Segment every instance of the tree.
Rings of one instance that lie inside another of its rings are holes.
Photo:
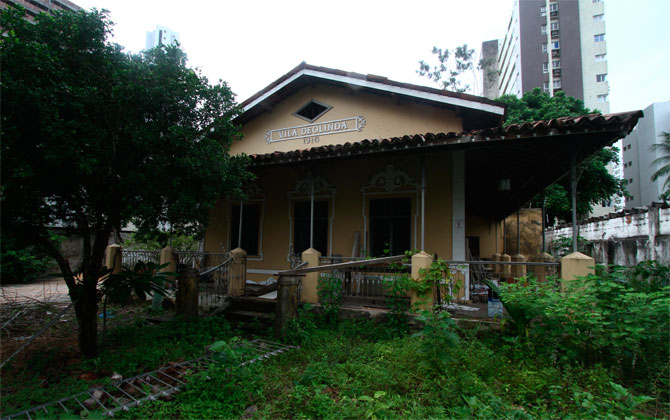
[[[464,44],[455,48],[453,56],[454,57],[453,64],[449,60],[452,52],[448,49],[442,49],[434,46],[432,50],[432,54],[437,56],[438,64],[432,67],[422,59],[419,63],[419,67],[417,73],[428,78],[437,84],[443,89],[461,93],[469,90],[471,86],[462,84],[459,78],[465,71],[474,69],[473,62],[474,49],[468,49],[467,44]]]
[[[651,146],[650,150],[658,153],[661,155],[652,162],[653,167],[657,167],[658,169],[654,173],[651,178],[652,181],[656,181],[666,176],[663,186],[664,191],[659,198],[665,201],[670,200],[670,132],[663,132],[661,135],[663,138],[660,143],[656,143]]]
[[[102,264],[110,233],[131,221],[146,229],[169,225],[184,232],[194,232],[202,229],[216,200],[224,194],[241,195],[241,183],[252,176],[246,171],[247,157],[230,157],[226,151],[239,133],[232,120],[238,113],[233,94],[225,83],[212,85],[197,71],[186,67],[186,56],[177,47],[161,48],[138,55],[124,53],[121,47],[107,41],[112,25],[105,11],[45,14],[38,15],[33,23],[23,19],[23,9],[2,10],[0,22],[5,34],[0,40],[2,67],[2,156],[1,217],[3,234],[14,236],[41,247],[57,261],[73,301],[79,325],[79,344],[84,356],[97,355],[97,282],[106,272]],[[47,226],[59,225],[83,238],[83,264],[74,271],[49,237]],[[75,273],[80,273],[82,280],[76,280]]]
[[[599,112],[587,109],[580,99],[565,95],[561,90],[551,97],[537,88],[526,93],[520,98],[513,95],[504,95],[496,100],[506,104],[508,108],[504,124],[506,125],[571,116],[576,116]],[[580,174],[577,195],[577,214],[585,215],[591,212],[595,204],[607,200],[616,195],[621,196],[625,195],[625,181],[618,179],[607,171],[607,165],[611,163],[619,163],[618,150],[615,146],[602,149],[580,164],[578,170]],[[570,178],[566,176],[546,189],[531,201],[531,206],[540,207],[544,203],[549,221],[553,221],[557,218],[567,220],[571,219],[570,186]]]

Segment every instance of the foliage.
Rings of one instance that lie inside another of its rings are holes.
[[[422,330],[414,334],[414,337],[421,338],[420,351],[427,363],[437,372],[439,372],[446,367],[451,358],[451,352],[458,344],[458,336],[455,332],[456,325],[447,311],[435,310],[425,310],[418,313],[416,319],[422,326]]]
[[[180,251],[198,251],[199,247],[199,240],[194,236],[181,233],[175,233],[162,230],[147,232],[135,232],[130,235],[129,238],[124,240],[122,245],[124,249],[133,250],[155,250],[162,249],[169,245],[174,249]]]
[[[451,300],[451,295],[458,295],[461,285],[461,280],[454,281],[446,261],[437,257],[431,264],[429,268],[418,270],[423,281],[411,281],[410,288],[415,291],[420,298],[422,297],[425,299],[435,289],[440,291],[445,285],[447,289],[441,295],[442,302],[448,304]]]
[[[523,282],[501,285],[501,298],[507,310],[517,323],[515,312],[520,313],[530,331],[531,345],[539,352],[547,352],[552,359],[591,364],[602,363],[629,378],[639,380],[649,380],[658,376],[667,383],[670,378],[668,366],[670,319],[667,309],[670,305],[670,287],[668,283],[668,268],[654,263],[646,263],[630,269],[622,267],[598,268],[598,274],[563,283],[562,288],[553,282],[541,283],[529,278]]]
[[[22,283],[32,281],[45,272],[48,268],[51,260],[40,253],[35,246],[17,246],[16,240],[3,234],[0,240],[0,277],[3,284]]]
[[[166,282],[172,282],[178,273],[159,271],[169,265],[169,263],[159,265],[152,262],[148,262],[138,261],[132,269],[123,267],[120,273],[108,275],[102,282],[100,289],[105,297],[111,302],[116,303],[128,303],[133,291],[140,301],[146,300],[147,295],[152,295],[155,293],[165,296],[166,292],[163,286]]]
[[[336,323],[342,303],[343,293],[343,284],[342,279],[337,276],[320,276],[318,280],[317,291],[324,321],[331,325]]]
[[[652,162],[652,168],[656,168],[655,172],[652,175],[651,180],[656,181],[665,176],[665,180],[663,186],[664,191],[660,198],[666,197],[665,201],[670,194],[670,132],[664,132],[660,135],[663,137],[661,142],[652,144],[649,150],[661,155]]]
[[[458,77],[468,70],[473,70],[473,57],[476,50],[468,48],[467,43],[455,48],[453,52],[453,64],[449,61],[452,53],[449,49],[442,49],[434,46],[431,53],[436,56],[438,64],[431,66],[423,60],[419,61],[419,68],[416,72],[421,76],[425,76],[440,86],[441,89],[457,92],[465,92],[469,90],[470,86],[462,84]]]
[[[572,237],[568,236],[564,236],[558,238],[554,240],[549,244],[549,248],[552,252],[553,255],[562,256],[572,253],[573,244]],[[592,242],[581,236],[578,236],[578,251],[584,253],[587,248]]]
[[[1,40],[3,112],[2,117],[2,230],[40,246],[57,261],[70,291],[80,323],[80,348],[87,357],[96,355],[96,283],[101,274],[104,251],[111,233],[131,221],[144,231],[166,225],[187,233],[201,231],[216,200],[228,194],[240,195],[242,182],[252,176],[245,169],[248,158],[228,156],[227,149],[240,132],[231,120],[239,113],[233,94],[225,83],[213,86],[199,72],[187,67],[185,55],[176,47],[163,47],[138,55],[124,53],[121,47],[107,41],[112,25],[104,11],[39,14],[32,23],[23,18],[23,9],[8,8],[2,11],[0,22],[4,35]],[[83,237],[82,287],[77,289],[72,269],[47,234],[47,227],[56,223],[64,227],[68,233]]]
[[[399,272],[398,275],[386,281],[386,304],[389,311],[387,315],[387,327],[393,335],[401,335],[407,332],[409,327],[409,321],[407,296],[412,284],[411,278],[405,273]]]
[[[504,124],[507,125],[572,116],[572,117],[594,113],[598,113],[599,111],[586,108],[583,101],[574,97],[566,95],[563,91],[556,92],[553,97],[543,92],[538,87],[531,91],[525,92],[521,98],[508,94],[502,96],[496,100],[507,105],[507,110]]]
[[[311,304],[307,303],[297,309],[297,316],[289,321],[282,334],[284,342],[294,345],[304,345],[309,344],[312,339],[312,336],[317,327],[316,317],[312,308]]]

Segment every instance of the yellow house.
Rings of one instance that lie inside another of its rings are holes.
[[[350,73],[303,63],[241,104],[243,111],[236,122],[241,125],[244,138],[231,146],[231,153],[250,155],[256,179],[248,188],[246,199],[224,198],[215,206],[205,237],[205,251],[214,252],[242,247],[247,253],[247,280],[261,281],[289,268],[292,260],[303,251],[313,247],[324,256],[350,257],[396,255],[410,249],[424,250],[447,260],[481,259],[503,250],[500,222],[544,188],[568,172],[571,155],[578,161],[629,133],[642,113],[636,112],[606,116],[595,115],[502,127],[505,105],[484,98],[391,81],[379,76]]]

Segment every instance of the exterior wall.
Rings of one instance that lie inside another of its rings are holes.
[[[499,49],[498,40],[492,40],[490,41],[486,41],[482,43],[481,57],[482,61],[489,64],[482,70],[483,76],[483,96],[491,99],[499,97],[498,53]]]
[[[651,176],[659,167],[652,163],[656,158],[661,156],[657,152],[650,150],[652,144],[661,142],[662,138],[660,137],[662,132],[670,132],[670,101],[655,103],[644,109],[644,116],[633,130],[622,142],[622,154],[624,179],[628,181],[627,190],[630,196],[626,198],[625,208],[631,208],[644,206],[658,200],[663,191],[664,178],[656,181],[651,181]]]
[[[542,52],[542,44],[547,42],[548,36],[541,33],[541,26],[547,23],[547,18],[540,15],[540,8],[545,5],[545,0],[528,0],[520,2],[518,12],[520,17],[521,39],[520,44],[521,64],[523,71],[523,76],[521,86],[522,93],[528,91],[536,87],[542,88],[544,82],[549,80],[549,73],[543,73],[543,63],[547,62],[551,65],[548,54]]]
[[[670,207],[657,207],[639,208],[614,214],[607,218],[602,218],[580,225],[579,235],[591,242],[588,252],[601,264],[613,264],[631,266],[645,260],[654,260],[663,264],[670,264]],[[568,225],[553,229],[547,230],[547,243],[562,237],[572,237],[572,227]]]
[[[609,81],[599,82],[596,81],[596,75],[601,74],[607,74],[608,70],[607,61],[595,61],[596,55],[606,54],[607,50],[606,41],[598,42],[594,42],[594,35],[601,34],[605,34],[605,39],[607,39],[605,28],[605,21],[594,21],[593,16],[600,15],[604,15],[605,11],[604,2],[594,2],[591,0],[579,0],[579,20],[580,30],[582,34],[581,41],[582,66],[583,88],[583,98],[586,108],[597,109],[606,114],[610,112],[609,101],[601,102],[598,101],[598,95],[609,95]]]
[[[175,44],[179,42],[179,34],[166,27],[161,26],[157,26],[155,30],[151,32],[146,32],[146,50],[151,49],[156,47],[160,45],[170,45]]]
[[[16,5],[25,8],[29,20],[33,20],[36,15],[40,13],[44,13],[61,10],[70,11],[77,11],[82,10],[81,7],[68,0],[0,0],[0,9],[4,9],[12,5]]]
[[[499,76],[499,82],[498,91],[499,95],[507,94],[511,94],[519,96],[522,94],[522,61],[521,52],[522,48],[520,40],[522,36],[519,15],[518,0],[515,4],[508,26],[507,34],[500,45],[498,62]]]
[[[231,153],[262,154],[278,151],[282,152],[332,144],[341,144],[369,139],[380,139],[415,134],[447,132],[461,132],[462,122],[453,111],[406,101],[402,102],[384,97],[342,88],[324,85],[313,85],[300,90],[277,105],[269,112],[262,114],[245,124],[242,130],[245,138],[240,142],[234,142],[231,148]],[[317,140],[309,144],[303,139],[282,141],[269,144],[264,140],[268,130],[308,125],[308,122],[292,114],[299,110],[302,106],[313,99],[334,107],[317,120],[313,124],[361,116],[365,118],[365,125],[361,131],[352,131],[336,134],[320,135],[312,136]]]
[[[269,271],[248,275],[249,280],[262,281],[272,276],[271,272],[289,268],[288,256],[292,241],[291,202],[297,200],[308,200],[307,196],[289,198],[289,191],[293,191],[299,181],[306,178],[310,169],[314,175],[325,179],[334,193],[318,191],[314,200],[329,199],[329,215],[332,224],[329,231],[329,250],[320,250],[325,255],[351,256],[356,232],[360,234],[361,244],[366,236],[369,244],[369,201],[375,198],[410,197],[412,211],[411,228],[412,248],[419,249],[421,244],[420,193],[420,154],[358,159],[324,161],[309,168],[302,166],[256,168],[257,184],[265,195],[262,219],[262,256],[249,256],[247,269]],[[425,250],[444,259],[452,259],[452,170],[450,153],[440,152],[426,156],[425,237]],[[215,209],[205,237],[205,251],[218,253],[222,247],[230,249],[229,218],[230,200],[222,200]],[[495,224],[476,216],[466,215],[466,236],[480,236],[481,256],[488,257],[495,252]],[[374,175],[384,172],[389,163],[411,177],[411,183],[389,192],[383,189],[367,188]],[[498,228],[497,232],[500,238],[502,230]],[[299,254],[304,250],[293,250]],[[361,249],[369,247],[362,244]]]

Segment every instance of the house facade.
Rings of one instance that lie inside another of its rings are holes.
[[[247,254],[248,280],[262,281],[291,266],[291,262],[305,250],[312,247],[323,255],[337,258],[396,255],[408,250],[423,250],[449,260],[481,259],[502,252],[501,221],[569,169],[558,162],[567,162],[572,152],[583,158],[627,130],[636,116],[555,120],[544,125],[527,125],[502,128],[505,106],[484,98],[395,82],[379,76],[358,74],[302,64],[241,104],[244,111],[237,121],[245,138],[232,145],[230,153],[250,155],[256,179],[246,187],[246,198],[221,198],[213,212],[203,243],[209,253],[241,247]],[[607,133],[592,133],[579,138],[574,134],[587,126],[604,124],[615,122]]]

